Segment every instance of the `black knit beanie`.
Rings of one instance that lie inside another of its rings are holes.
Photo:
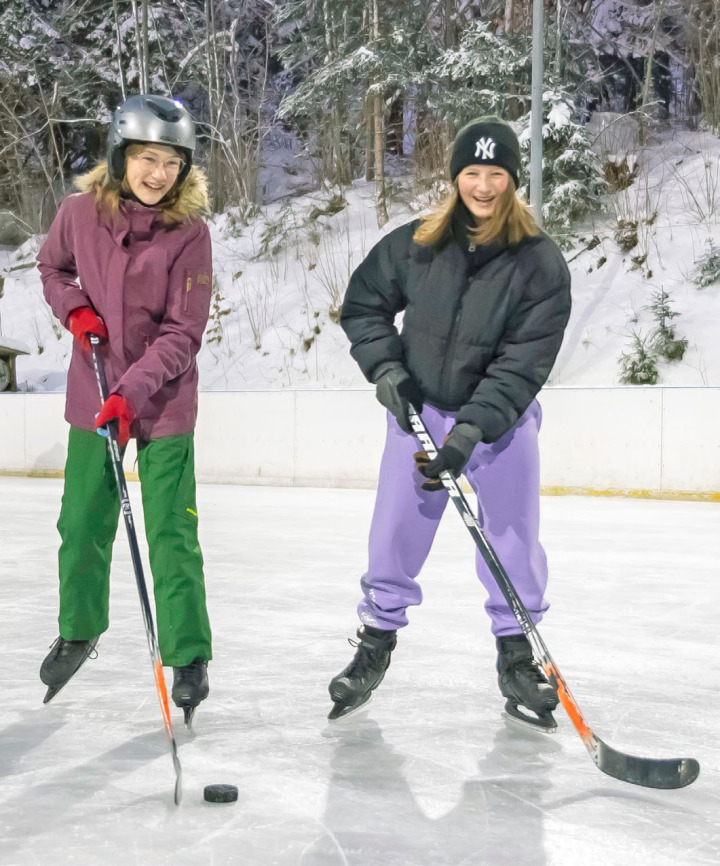
[[[515,133],[508,123],[493,114],[475,119],[458,131],[454,141],[450,165],[450,175],[452,182],[464,168],[470,165],[494,165],[503,168],[511,175],[517,189],[521,170],[521,159],[519,142]]]

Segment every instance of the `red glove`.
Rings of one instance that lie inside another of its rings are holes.
[[[111,420],[117,419],[118,425],[117,442],[121,449],[125,447],[130,437],[129,427],[135,416],[133,411],[127,401],[119,395],[113,394],[104,402],[99,413],[96,418],[95,425],[96,429],[103,427]]]
[[[108,332],[104,323],[90,307],[78,307],[71,311],[68,317],[67,324],[67,328],[80,343],[82,347],[85,351],[90,351],[90,345],[87,333],[95,335],[103,340],[107,340],[108,336]]]

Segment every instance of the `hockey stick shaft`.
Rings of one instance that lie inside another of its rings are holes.
[[[699,775],[699,763],[694,759],[656,759],[640,758],[617,751],[597,737],[586,721],[564,678],[545,644],[512,582],[485,535],[457,481],[449,471],[440,473],[440,479],[473,539],[482,557],[522,630],[528,639],[550,682],[556,687],[559,698],[591,757],[600,770],[620,780],[647,787],[662,788],[678,788],[692,783]],[[410,405],[409,417],[414,433],[431,460],[437,455],[437,448],[419,413]]]
[[[117,421],[110,421],[106,426],[108,433],[107,442],[113,468],[120,505],[126,529],[148,646],[150,654],[157,693],[163,719],[164,728],[171,750],[171,754],[176,775],[174,802],[179,805],[182,795],[182,771],[171,719],[168,696],[156,634],[130,501],[122,463],[122,457],[117,439]],[[88,334],[101,402],[107,401],[109,393],[108,385],[103,362],[99,352],[100,339],[94,335]]]

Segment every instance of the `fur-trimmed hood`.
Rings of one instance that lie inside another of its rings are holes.
[[[183,223],[209,216],[210,212],[207,178],[204,171],[193,165],[185,179],[179,187],[173,187],[165,198],[157,207],[162,213],[163,221],[170,225]],[[109,210],[112,214],[118,210],[126,186],[125,182],[119,183],[110,178],[106,161],[102,161],[94,169],[75,179],[75,187],[82,192],[93,192],[99,208]]]

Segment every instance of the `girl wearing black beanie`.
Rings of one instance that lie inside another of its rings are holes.
[[[485,116],[472,121],[457,133],[450,161],[451,193],[432,213],[392,231],[377,244],[353,274],[343,304],[341,323],[351,342],[351,352],[388,411],[386,439],[369,542],[369,564],[361,582],[359,643],[353,661],[330,682],[331,719],[343,716],[365,703],[384,676],[397,642],[397,630],[407,625],[407,607],[421,603],[422,593],[417,577],[428,554],[448,498],[438,476],[445,470],[465,475],[478,497],[478,511],[485,532],[535,622],[546,612],[547,559],[539,540],[539,474],[538,435],[542,413],[535,397],[545,383],[559,350],[570,313],[570,275],[558,247],[538,227],[528,206],[516,196],[521,170],[520,147],[513,129],[498,116]],[[531,647],[479,554],[476,571],[488,594],[486,609],[496,641],[499,686],[510,714],[539,728],[553,729],[557,695],[533,659]],[[418,450],[407,416],[410,402],[419,411],[434,440],[444,442],[434,460]],[[395,325],[396,315],[405,311],[401,332]]]

